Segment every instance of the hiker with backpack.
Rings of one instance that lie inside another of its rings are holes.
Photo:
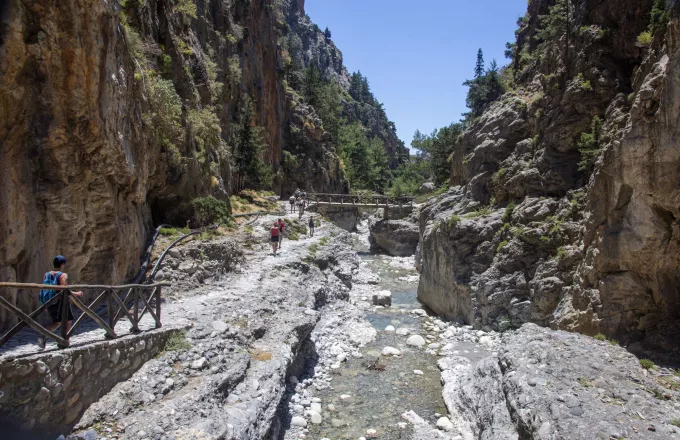
[[[278,222],[277,223],[276,221],[270,229],[270,241],[271,243],[274,256],[278,255],[277,254],[278,245],[280,240],[280,230],[278,226]]]
[[[67,260],[63,255],[57,255],[53,260],[53,269],[45,273],[43,285],[64,286],[68,286],[68,276],[64,271]],[[47,326],[47,330],[52,332],[62,325],[66,325],[66,333],[70,330],[73,320],[73,316],[71,308],[69,303],[68,310],[68,315],[65,321],[62,315],[62,305],[64,298],[47,307],[47,309],[53,323]],[[59,294],[62,291],[53,289],[41,289],[39,296],[40,304],[45,304]],[[41,335],[38,339],[38,344],[41,349],[44,349],[46,345],[46,338]],[[72,290],[71,294],[79,297],[83,296],[83,292],[73,292]]]
[[[312,237],[314,236],[315,228],[315,222],[313,217],[311,215],[310,217],[308,227],[310,236]]]
[[[291,213],[295,212],[295,203],[296,201],[295,196],[291,196],[289,200],[290,207],[290,211]]]

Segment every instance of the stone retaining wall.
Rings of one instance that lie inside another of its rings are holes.
[[[87,407],[113,388],[117,383],[128,379],[147,361],[162,351],[169,336],[184,329],[175,327],[156,330],[108,341],[46,353],[42,353],[23,358],[3,361],[0,365],[0,419],[7,419],[31,431],[57,435],[70,431]]]

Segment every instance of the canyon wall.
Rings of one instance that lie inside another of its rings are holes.
[[[649,25],[653,1],[621,1],[615,5],[571,0],[569,43],[560,27],[556,7],[565,1],[530,1],[526,18],[521,19],[509,75],[514,79],[509,91],[468,125],[452,154],[451,190],[427,203],[420,217],[421,241],[417,263],[422,273],[418,297],[434,311],[482,328],[509,329],[528,322],[595,335],[601,332],[630,344],[642,343],[662,349],[674,348],[673,337],[679,312],[678,193],[677,103],[679,22],[672,3],[659,24]],[[638,37],[651,28],[651,42]]]
[[[342,54],[306,16],[303,1],[215,0],[127,0],[103,2],[90,0],[11,1],[0,4],[0,205],[0,281],[39,282],[55,254],[66,254],[71,283],[119,283],[130,279],[139,268],[140,255],[154,227],[162,223],[194,226],[192,200],[210,195],[228,204],[237,179],[232,154],[241,126],[250,125],[263,149],[257,153],[273,174],[273,183],[261,186],[287,196],[297,187],[323,192],[345,192],[349,189],[343,166],[316,111],[285,83],[280,38],[286,34],[314,35],[314,50],[305,51],[302,68],[313,63],[322,65],[326,53],[335,61],[325,71],[347,89],[349,76],[342,63]],[[3,289],[0,294],[27,311],[37,305],[37,293]],[[303,155],[295,167],[286,167],[283,150],[295,150]],[[15,321],[0,309],[0,328]],[[403,145],[385,143],[392,158]],[[311,30],[305,34],[296,25],[308,22]],[[395,140],[394,130],[387,130],[384,138]]]

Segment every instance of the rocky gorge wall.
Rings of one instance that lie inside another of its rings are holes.
[[[669,27],[657,27],[651,47],[641,46],[636,37],[648,27],[652,2],[617,2],[616,6],[573,1],[574,24],[568,58],[564,57],[565,36],[558,33],[554,40],[542,40],[536,35],[556,2],[531,2],[519,29],[513,71],[515,86],[499,100],[489,105],[483,115],[470,123],[452,153],[452,187],[447,193],[430,201],[421,212],[418,263],[421,273],[418,297],[438,314],[483,328],[503,330],[528,322],[595,335],[601,332],[627,343],[645,342],[647,346],[668,349],[676,347],[671,340],[678,317],[678,185],[673,173],[680,165],[675,144],[678,110],[675,96],[678,28],[677,5],[668,10]]]
[[[349,189],[342,165],[314,108],[305,103],[285,84],[279,39],[282,32],[293,32],[286,20],[311,22],[304,12],[304,2],[283,2],[251,0],[29,1],[11,0],[0,5],[0,203],[4,208],[0,214],[0,280],[32,283],[41,280],[55,254],[67,255],[70,282],[118,284],[137,273],[141,253],[153,227],[164,222],[183,227],[193,218],[192,200],[209,195],[228,203],[235,177],[229,154],[247,102],[252,101],[253,113],[248,123],[259,131],[264,146],[261,157],[274,170],[273,189],[284,196],[298,187],[324,192],[345,192]],[[311,30],[316,42],[304,62],[320,61],[320,53],[330,53],[335,61],[329,68],[346,78],[341,52],[316,27]],[[27,292],[5,289],[0,294],[26,311],[34,308],[38,298]],[[304,157],[296,167],[285,168],[282,149],[304,152]],[[2,309],[0,313],[0,329],[16,321]]]

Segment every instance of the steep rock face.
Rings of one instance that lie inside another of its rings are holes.
[[[405,220],[382,220],[372,225],[370,229],[370,241],[373,246],[383,250],[393,256],[411,256],[415,254],[419,239],[418,225]]]
[[[549,49],[535,36],[541,25],[538,15],[546,16],[555,2],[531,2],[518,37],[515,76],[517,87],[487,108],[483,115],[469,125],[453,153],[451,190],[430,202],[421,213],[421,241],[418,262],[421,272],[418,297],[435,311],[480,327],[506,329],[528,322],[593,334],[602,332],[628,343],[640,341],[663,348],[672,348],[678,311],[678,180],[670,177],[680,162],[673,140],[677,135],[676,77],[671,73],[680,58],[677,47],[678,20],[672,17],[667,34],[658,31],[653,48],[645,49],[636,44],[637,35],[648,27],[651,2],[622,2],[614,7],[600,3],[574,2],[574,27],[567,66],[564,62],[564,36],[560,36]],[[595,138],[594,160],[589,163],[583,135]],[[601,134],[596,135],[597,118],[601,122]]]
[[[376,102],[364,102],[357,96],[351,96],[351,88],[353,76],[347,70],[343,63],[343,55],[330,37],[315,24],[311,20],[304,11],[304,2],[300,0],[283,0],[286,21],[286,25],[281,31],[282,50],[285,58],[290,58],[292,67],[299,63],[306,68],[312,65],[316,67],[323,78],[336,82],[347,94],[342,101],[343,117],[350,121],[359,121],[367,130],[370,137],[379,139],[383,142],[392,167],[396,167],[404,156],[408,156],[408,151],[404,144],[397,136],[394,124],[388,120],[382,105]],[[304,83],[303,72],[298,72],[290,77],[291,86],[300,90],[300,85]],[[293,136],[290,141],[289,148],[299,144]]]
[[[342,166],[313,107],[295,100],[283,79],[279,36],[288,14],[304,15],[304,1],[277,3],[256,1],[206,0],[184,1],[156,0],[117,2],[11,0],[0,5],[0,201],[5,209],[0,214],[0,277],[3,281],[38,282],[57,252],[69,256],[68,272],[71,282],[118,283],[130,278],[139,268],[139,256],[153,226],[164,222],[182,226],[193,217],[192,199],[209,195],[228,202],[235,177],[230,153],[246,102],[252,101],[253,112],[248,124],[260,130],[264,147],[260,157],[275,171],[274,189],[285,193],[309,185],[319,192],[346,192],[348,187]],[[38,303],[35,293],[4,290],[0,293],[27,311]],[[305,151],[305,160],[293,167],[294,172],[285,173],[284,149]],[[332,70],[345,73],[340,52],[324,38],[318,44],[332,48],[337,55]],[[14,322],[0,310],[0,328]]]
[[[637,79],[638,87],[626,132],[620,142],[613,142],[607,149],[589,188],[587,209],[590,214],[585,224],[584,239],[585,258],[577,269],[575,287],[566,291],[555,320],[555,326],[571,329],[599,330],[608,334],[621,335],[634,339],[644,338],[648,345],[669,350],[677,346],[677,319],[680,313],[680,186],[677,175],[680,164],[680,152],[676,140],[680,134],[677,123],[680,112],[680,79],[677,74],[680,63],[680,23],[675,19],[669,27],[665,50],[658,54],[652,54]]]
[[[138,255],[150,224],[151,212],[145,203],[150,177],[156,167],[152,159],[159,151],[143,143],[134,125],[141,124],[141,105],[135,92],[132,63],[119,28],[115,3],[93,2],[17,2],[4,6],[0,63],[0,191],[0,278],[9,281],[40,281],[56,252],[70,256],[68,268],[72,281],[87,279],[92,281],[121,280],[132,273],[138,265]],[[30,292],[3,292],[4,296],[24,307],[35,304],[37,300]],[[0,322],[6,321],[2,310]]]

